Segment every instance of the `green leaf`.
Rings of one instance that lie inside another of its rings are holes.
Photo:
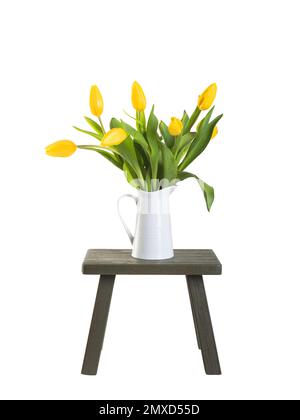
[[[122,120],[121,119],[120,125],[128,134],[132,136],[132,137],[136,142],[142,146],[146,153],[150,153],[150,150],[147,142],[145,138],[142,133],[138,131],[134,128]]]
[[[174,143],[174,137],[169,133],[167,125],[162,121],[161,121],[159,125],[160,131],[161,134],[166,144],[170,149],[173,147]]]
[[[115,155],[115,161],[119,161],[121,165],[120,169],[123,169],[123,165],[124,161],[128,164],[137,175],[137,179],[138,177],[143,183],[143,176],[140,168],[138,163],[138,159],[136,154],[134,144],[129,136],[126,140],[119,145],[110,147],[92,146],[88,145],[78,146],[79,148],[97,151],[99,153],[103,154],[102,151],[107,152],[112,152],[114,155],[117,154],[117,159]],[[115,162],[111,162],[115,164]]]
[[[128,183],[133,187],[137,189],[140,188],[140,184],[137,178],[138,178],[136,174],[129,165],[125,162],[124,162],[123,166],[123,170]]]
[[[204,151],[208,144],[211,138],[214,128],[218,121],[222,118],[222,114],[217,117],[211,122],[209,124],[209,120],[213,110],[213,107],[208,114],[207,114],[202,123],[185,157],[179,166],[179,170],[182,171]]]
[[[160,142],[159,137],[157,133],[158,123],[158,121],[154,113],[154,106],[153,106],[148,120],[147,129],[147,139],[149,143],[151,152],[150,153],[150,162],[152,174],[152,178],[153,180],[157,179],[158,170],[159,150]]]
[[[177,166],[174,155],[173,154],[169,148],[163,143],[161,143],[162,159],[162,164],[163,178],[168,180],[170,182],[176,182],[177,174]]]
[[[134,145],[136,152],[136,154],[138,159],[139,165],[143,174],[144,179],[145,177],[147,168],[151,167],[150,166],[150,163],[149,156],[144,150],[142,146],[134,141]]]
[[[198,179],[198,182],[203,192],[205,199],[208,212],[210,210],[214,200],[214,188],[206,183],[200,179]]]
[[[87,122],[96,132],[97,133],[102,136],[104,135],[102,134],[104,134],[102,129],[100,125],[96,122],[90,118],[85,116],[86,117],[84,117]]]
[[[206,183],[197,176],[191,173],[187,172],[180,172],[178,175],[178,179],[183,180],[187,179],[188,178],[195,178],[203,192],[206,203],[207,209],[209,212],[210,210],[214,200],[214,188]]]
[[[201,112],[198,106],[197,106],[189,119],[186,123],[183,130],[183,134],[184,134],[190,131],[192,128],[194,124],[197,120]]]
[[[190,140],[194,138],[196,134],[197,133],[192,133],[190,132],[183,135],[179,135],[179,136],[175,138],[175,143],[172,150],[174,155],[176,156],[180,149],[188,143],[190,142]]]
[[[215,118],[215,119],[211,121],[209,125],[213,127],[214,130],[214,128],[219,121],[223,116],[223,114],[220,114],[220,115]]]
[[[175,159],[178,165],[181,160],[182,160],[189,148],[196,135],[197,134],[193,132],[189,132],[182,136],[180,145],[177,152],[175,156]]]
[[[140,172],[144,177],[144,167],[147,167],[149,165],[149,161],[150,149],[148,144],[143,135],[135,129],[128,124],[123,121],[120,121],[113,117],[110,122],[110,128],[123,128],[127,133],[133,137],[133,143],[136,145],[132,148],[139,146],[142,148],[137,150],[138,153],[135,152],[136,160],[137,160],[136,165],[140,168]],[[133,164],[131,161],[131,166]]]
[[[122,170],[123,168],[123,160],[120,156],[116,155],[112,152],[110,152],[100,146],[86,145],[79,145],[78,148],[87,150],[91,150],[96,152],[100,154],[108,160],[117,167]]]
[[[141,133],[131,126],[122,120],[120,121],[115,118],[112,118],[110,122],[110,128],[123,128],[128,134],[132,136],[135,142],[141,145],[146,153],[150,154],[150,151],[149,146],[145,138]]]
[[[87,134],[95,138],[100,141],[101,141],[101,140],[103,136],[100,135],[93,132],[92,132],[85,130],[79,128],[75,126],[73,126],[73,128],[80,132]]]
[[[201,119],[196,128],[197,133],[199,130],[200,130],[205,118],[204,118],[202,119]]]
[[[129,136],[127,139],[120,144],[115,146],[111,146],[110,149],[114,151],[122,157],[131,167],[135,172],[137,175],[139,179],[143,180],[143,175],[140,167],[138,161],[133,141]]]
[[[116,128],[120,128],[121,126],[121,122],[115,118],[112,118],[110,122],[110,129]]]
[[[99,153],[113,164],[120,169],[122,169],[123,165],[123,159],[119,156],[112,154],[106,151],[100,150],[97,152]]]
[[[181,120],[183,124],[183,132],[185,132],[185,130],[189,122],[189,117],[186,111],[184,111],[183,116]]]
[[[179,166],[180,163],[187,153],[189,149],[190,145],[192,141],[190,143],[182,147],[178,152],[175,159],[178,166]]]

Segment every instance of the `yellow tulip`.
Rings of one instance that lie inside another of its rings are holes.
[[[92,114],[99,118],[101,115],[103,111],[103,99],[101,94],[100,91],[96,85],[92,85],[94,86],[91,86],[90,95],[90,109]]]
[[[77,147],[72,141],[68,140],[62,140],[56,142],[49,145],[45,148],[46,154],[53,157],[68,157],[70,156],[76,151]]]
[[[213,130],[213,132],[211,138],[212,140],[218,133],[218,129],[216,125]]]
[[[102,139],[101,144],[103,146],[112,146],[121,144],[128,136],[128,134],[121,128],[113,128],[104,135]]]
[[[172,117],[168,129],[169,133],[173,136],[177,136],[181,134],[183,127],[183,123],[178,119],[174,117]]]
[[[216,83],[213,83],[198,97],[198,108],[201,110],[206,110],[211,107],[215,99],[217,90],[217,86]]]
[[[132,86],[132,92],[131,97],[133,108],[137,111],[144,111],[146,107],[146,98],[142,88],[139,84],[139,83],[135,81]]]

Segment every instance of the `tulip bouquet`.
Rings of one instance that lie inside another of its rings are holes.
[[[110,122],[110,129],[106,131],[101,118],[103,111],[103,98],[97,86],[92,86],[90,93],[90,111],[98,119],[84,118],[93,131],[89,131],[76,127],[75,129],[88,135],[97,140],[97,144],[83,145],[77,145],[69,140],[58,141],[46,147],[46,153],[51,156],[58,157],[69,157],[78,149],[91,150],[100,154],[118,168],[123,171],[128,182],[135,188],[150,192],[164,188],[191,177],[196,179],[203,192],[208,211],[210,209],[214,199],[214,191],[212,187],[203,181],[196,175],[186,171],[187,167],[204,151],[211,139],[215,137],[218,131],[216,126],[222,115],[212,118],[214,107],[212,107],[216,94],[217,88],[215,83],[210,85],[198,98],[197,105],[190,118],[185,110],[181,119],[172,116],[169,126],[156,118],[153,106],[147,119],[145,114],[146,104],[146,98],[142,87],[135,81],[132,86],[132,104],[137,114],[133,118],[135,122],[135,127],[120,119],[112,118]],[[203,118],[199,118],[202,111],[208,111]]]

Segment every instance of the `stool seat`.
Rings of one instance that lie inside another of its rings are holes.
[[[133,258],[129,249],[89,249],[84,260],[82,267],[83,274],[121,274],[125,275],[132,274],[143,274],[182,275],[218,275],[222,273],[222,268],[221,264],[213,251],[209,249],[178,249],[174,251],[174,257],[170,259],[160,260],[144,260]]]
[[[164,260],[143,260],[132,258],[130,249],[89,249],[82,265],[83,274],[91,275],[98,274],[100,278],[84,358],[82,369],[82,374],[89,375],[96,375],[104,339],[106,327],[114,285],[116,275],[185,275],[195,329],[198,347],[201,351],[206,374],[211,375],[220,375],[221,371],[207,299],[202,275],[220,275],[223,267],[213,251],[209,249],[175,249],[173,258]]]

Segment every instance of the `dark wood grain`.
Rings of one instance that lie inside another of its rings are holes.
[[[111,300],[115,278],[115,275],[101,275],[99,282],[93,314],[88,339],[84,359],[82,369],[82,374],[87,375],[96,375],[97,373],[100,356],[103,343]]]
[[[187,280],[187,284],[190,301],[192,312],[194,324],[197,340],[198,347],[201,351],[201,344],[199,328],[197,321],[196,313],[196,309],[194,306],[194,301],[192,293],[190,286],[190,282],[188,281]]]
[[[204,250],[194,249],[179,249],[174,251],[174,258],[163,260],[144,260],[136,259],[131,256],[131,250],[127,249],[90,249],[87,253],[82,266],[83,274],[151,274],[174,275],[216,275],[221,274],[222,270],[221,264],[212,250],[208,249]]]
[[[205,371],[209,375],[221,375],[221,370],[216,345],[213,330],[204,284],[202,276],[198,275],[197,276],[191,275],[186,276],[192,305],[192,309],[196,330],[197,338],[199,341],[199,347],[201,347]]]

